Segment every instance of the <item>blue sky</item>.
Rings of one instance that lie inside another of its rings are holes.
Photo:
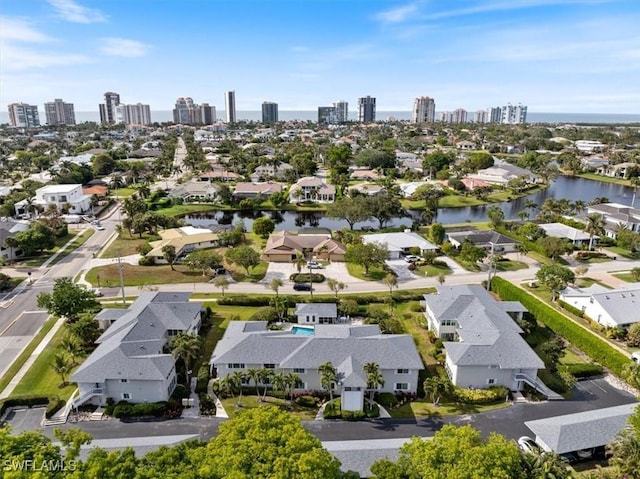
[[[376,96],[378,111],[410,110],[415,96],[435,97],[437,111],[464,108],[470,111],[511,102],[527,104],[530,112],[640,113],[640,0],[425,0],[416,2],[364,0],[103,0],[5,0],[0,3],[0,105],[21,101],[40,105],[57,97],[75,103],[77,111],[95,111],[104,91],[117,91],[124,103],[148,102],[153,110],[170,110],[178,96],[191,96],[197,103],[208,102],[224,110],[223,91],[236,90],[237,110],[258,110],[263,101],[277,101],[281,110],[311,110],[343,98],[354,110],[358,96]]]

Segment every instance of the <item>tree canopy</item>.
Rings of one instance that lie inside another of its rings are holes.
[[[53,290],[51,293],[40,293],[37,297],[37,305],[42,308],[46,309],[48,313],[61,317],[64,316],[71,320],[77,319],[80,314],[93,308],[98,306],[96,299],[96,295],[91,291],[85,289],[77,285],[69,277],[55,278]]]

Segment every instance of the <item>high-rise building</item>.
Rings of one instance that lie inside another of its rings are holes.
[[[336,121],[338,123],[346,123],[348,120],[348,102],[343,100],[339,100],[333,103],[333,108],[335,109]]]
[[[435,101],[433,98],[424,96],[422,97],[415,98],[413,106],[412,115],[412,123],[431,123],[435,122]]]
[[[118,123],[123,122],[129,125],[144,126],[151,125],[150,105],[138,103],[137,104],[125,105],[119,105],[117,108]]]
[[[111,124],[116,123],[116,108],[120,103],[120,96],[118,93],[110,92],[106,92],[104,95],[104,103],[99,105],[100,117],[100,122],[103,124]]]
[[[268,102],[266,101],[262,103],[262,123],[274,123],[278,121],[278,104],[273,102]]]
[[[500,123],[507,124],[522,124],[526,123],[527,107],[519,103],[519,104],[515,106],[509,103],[501,108],[501,119]]]
[[[487,110],[488,112],[488,119],[489,123],[500,123],[502,115],[501,111],[502,111],[500,107],[491,107]]]
[[[473,118],[473,122],[477,124],[484,124],[488,122],[489,115],[489,111],[487,110],[477,110],[474,114]]]
[[[237,120],[236,114],[235,91],[226,91],[225,94],[225,107],[226,119],[227,123],[235,123]]]
[[[362,123],[370,123],[375,122],[376,112],[376,98],[368,96],[366,97],[362,97],[358,99],[358,121]]]
[[[216,107],[212,106],[207,103],[202,103],[200,106],[200,113],[201,119],[203,124],[208,125],[215,123],[217,119],[216,112]]]
[[[325,106],[323,107],[318,107],[318,124],[322,125],[325,124],[336,124],[338,123],[337,119],[337,115],[336,108],[332,106]]]
[[[8,105],[8,110],[10,125],[16,127],[36,127],[40,126],[39,114],[37,105],[31,105],[24,103],[13,103]]]
[[[452,113],[452,123],[456,123],[458,124],[467,122],[467,111],[464,109],[459,108],[459,109],[454,110]]]
[[[51,126],[62,125],[75,125],[76,121],[75,120],[74,103],[66,103],[61,99],[56,99],[52,102],[48,102],[44,104],[47,125]]]
[[[208,104],[209,103],[196,104],[191,97],[179,97],[176,101],[175,107],[173,111],[173,119],[174,123],[189,125],[203,124],[208,125],[212,124],[216,122],[216,107]]]

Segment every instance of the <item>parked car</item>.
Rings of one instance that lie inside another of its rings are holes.
[[[539,453],[541,450],[540,446],[531,438],[527,436],[523,436],[518,439],[517,443],[521,450],[528,453],[535,454]]]
[[[96,288],[91,291],[95,294],[96,297],[102,297],[103,295],[102,291],[100,289]]]
[[[409,263],[415,263],[421,260],[422,259],[418,256],[414,255],[408,255],[404,257],[404,260]]]
[[[97,224],[96,226],[95,224],[95,229],[99,231],[101,231],[105,230],[105,227],[99,224]]]
[[[214,269],[216,276],[225,275],[227,272],[227,270],[223,267],[218,267]]]
[[[637,352],[632,353],[631,357],[633,361],[640,363],[640,351],[635,351]]]
[[[323,265],[315,261],[308,261],[307,263],[307,267],[310,269],[322,269],[323,267]]]
[[[313,289],[312,288],[311,284],[307,283],[294,283],[293,288],[296,291],[310,291]]]

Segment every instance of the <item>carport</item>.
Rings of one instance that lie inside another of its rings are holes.
[[[633,403],[624,405],[553,417],[525,422],[526,426],[535,434],[535,440],[544,450],[558,454],[564,454],[591,449],[609,444],[626,425],[629,417],[640,403]]]

